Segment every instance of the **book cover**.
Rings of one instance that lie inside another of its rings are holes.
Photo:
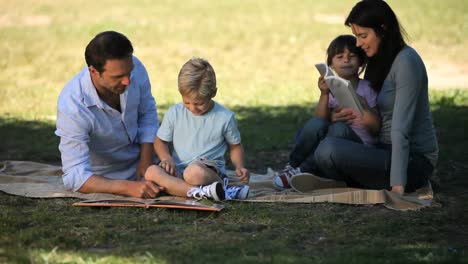
[[[185,209],[191,210],[214,211],[220,211],[226,207],[222,204],[216,203],[210,200],[205,199],[199,200],[192,199],[180,197],[170,196],[163,196],[153,199],[144,199],[128,197],[124,197],[116,199],[110,199],[88,200],[78,202],[71,204],[74,206],[81,206],[104,207],[139,207],[148,208],[153,207],[162,208]]]
[[[329,88],[331,93],[339,103],[340,107],[344,107],[351,108],[356,112],[362,115],[364,108],[361,103],[350,81],[344,79],[340,77],[335,75],[328,65],[324,63],[319,63],[315,65],[321,76],[323,76]]]

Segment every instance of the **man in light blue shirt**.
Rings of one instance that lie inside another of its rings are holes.
[[[154,98],[151,93],[151,87],[148,75],[144,66],[133,54],[132,43],[122,33],[107,31],[97,34],[86,47],[85,58],[88,66],[82,69],[63,89],[58,99],[56,135],[60,137],[60,148],[63,170],[63,179],[65,188],[84,193],[110,193],[143,198],[153,198],[163,189],[151,181],[141,180],[148,167],[154,163],[153,143],[159,124]]]

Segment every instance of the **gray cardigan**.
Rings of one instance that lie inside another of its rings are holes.
[[[428,93],[428,82],[426,70],[423,61],[415,50],[409,46],[405,46],[396,57],[388,74],[383,84],[377,99],[382,121],[382,125],[379,138],[381,143],[392,145],[392,149],[390,175],[390,182],[391,186],[398,185],[406,185],[407,179],[407,170],[409,155],[410,152],[420,153],[426,156],[435,167],[438,157],[438,145],[429,104]]]

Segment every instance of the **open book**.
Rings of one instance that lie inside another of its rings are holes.
[[[319,63],[315,65],[321,76],[323,76],[329,88],[331,93],[341,107],[351,108],[362,115],[364,108],[361,103],[350,81],[344,79],[340,77],[335,75],[328,65],[324,63]]]
[[[220,211],[226,207],[222,204],[214,203],[213,201],[205,199],[201,200],[197,200],[180,197],[170,196],[163,196],[153,199],[142,199],[129,197],[125,197],[114,199],[87,200],[79,202],[73,203],[73,206],[83,206],[106,207],[141,207],[146,208],[155,207],[164,208],[187,209],[192,210],[215,211]]]

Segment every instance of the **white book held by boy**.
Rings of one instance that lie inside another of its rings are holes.
[[[319,63],[315,65],[321,76],[323,76],[331,93],[338,103],[340,107],[345,108],[351,108],[357,113],[363,114],[363,107],[350,81],[344,79],[338,76],[336,76],[328,65],[324,63]]]

